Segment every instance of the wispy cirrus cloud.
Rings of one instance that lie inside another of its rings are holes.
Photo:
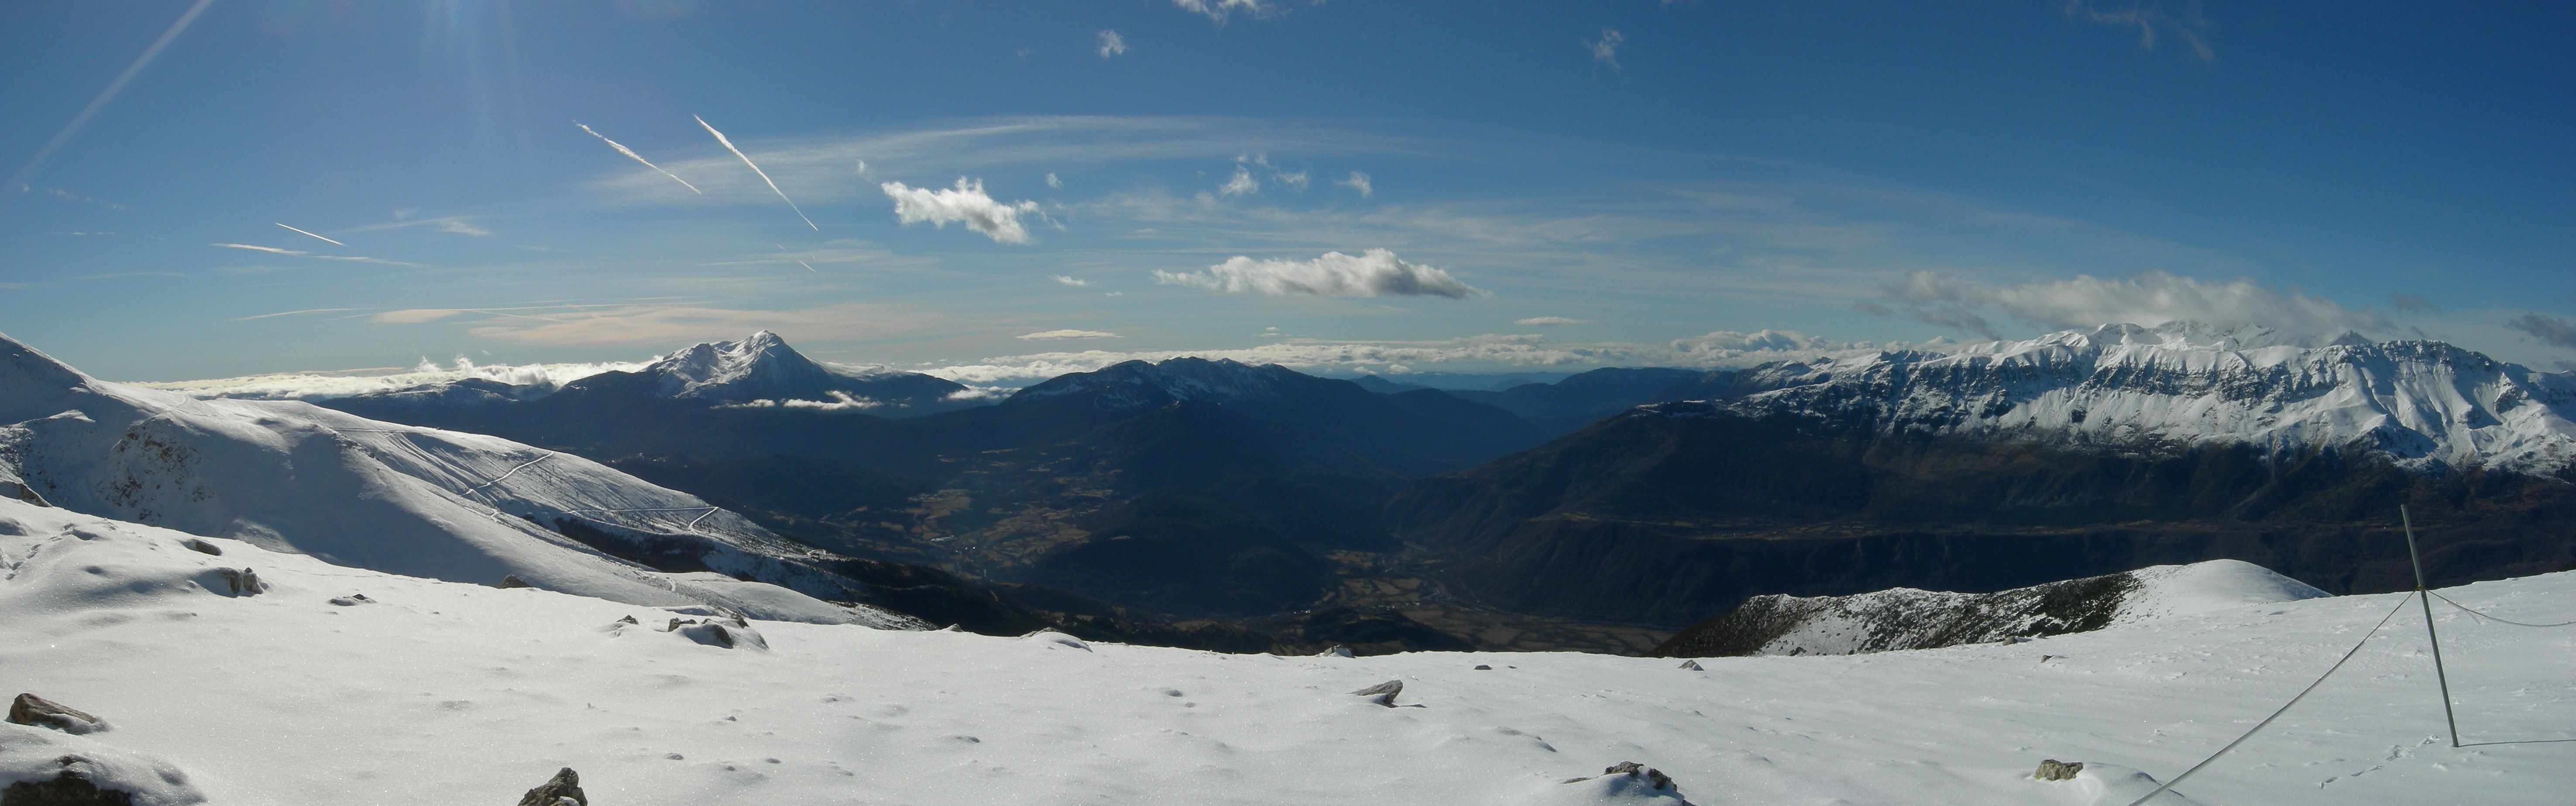
[[[2089,0],[2068,0],[2063,9],[2069,20],[2136,30],[2138,37],[2138,51],[2151,52],[2157,48],[2162,34],[2179,39],[2195,60],[2205,63],[2215,61],[2214,49],[2208,39],[2209,22],[2200,12],[2198,2],[2185,4],[2183,13],[2179,16],[2165,12],[2162,5],[2154,2],[2140,2],[2121,9],[2107,9],[2100,3]]]
[[[1586,320],[1555,316],[1540,316],[1514,320],[1514,324],[1524,326],[1559,326],[1588,324],[1591,320]]]
[[[2572,320],[2538,314],[2525,314],[2506,322],[2504,327],[2524,333],[2546,344],[2567,349],[2576,349],[2576,320]]]
[[[1181,10],[1206,16],[1219,23],[1227,21],[1234,13],[1243,13],[1248,16],[1261,17],[1275,13],[1279,7],[1277,0],[1173,0],[1175,6]]]
[[[1615,70],[1625,70],[1618,60],[1618,54],[1625,44],[1626,38],[1624,34],[1614,28],[1604,27],[1596,38],[1581,41],[1597,63],[1604,64]]]
[[[421,267],[421,264],[359,256],[322,255],[302,250],[295,250],[256,245],[232,243],[212,243],[211,246],[276,254],[316,260],[321,260],[415,267]]]
[[[1098,339],[1111,338],[1122,338],[1119,334],[1109,332],[1071,329],[1059,329],[1032,333],[1016,336],[1017,339],[1028,340]]]
[[[2280,292],[2245,279],[2217,283],[2152,271],[2127,279],[2106,279],[2089,276],[2003,285],[1989,285],[1927,271],[1919,271],[1884,289],[1888,299],[1919,321],[1973,332],[1991,338],[2000,337],[1992,318],[2020,320],[2052,328],[2087,327],[2118,323],[2152,326],[2186,319],[2222,327],[2257,326],[2312,340],[2329,339],[2348,331],[2382,331],[2393,327],[2385,315],[2297,292]]]
[[[372,232],[421,227],[432,227],[443,233],[480,237],[494,236],[494,232],[476,223],[482,216],[448,216],[433,218],[405,220],[360,226],[339,230],[341,234]]]
[[[1370,198],[1373,194],[1373,184],[1370,175],[1362,172],[1353,171],[1345,178],[1333,181],[1335,185],[1350,188],[1356,191],[1364,198]]]
[[[1154,276],[1159,283],[1234,293],[1250,292],[1276,296],[1299,295],[1330,297],[1428,296],[1464,299],[1488,295],[1440,269],[1403,260],[1382,247],[1354,256],[1332,251],[1312,260],[1256,259],[1241,255],[1196,272],[1155,271]]]

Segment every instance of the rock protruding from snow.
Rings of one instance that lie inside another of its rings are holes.
[[[1601,775],[1567,779],[1561,785],[1582,785],[1588,787],[1595,802],[1605,802],[1657,798],[1681,800],[1681,794],[1676,783],[1667,775],[1659,770],[1632,761],[1619,763],[1606,768]]]
[[[256,595],[266,591],[266,586],[258,577],[254,569],[248,568],[235,569],[229,568],[219,568],[216,572],[226,584],[229,595],[241,596]]]
[[[1996,342],[1945,353],[1913,351],[1760,367],[1737,374],[1728,400],[1653,405],[1643,410],[1670,416],[1700,416],[1721,411],[1757,417],[1790,416],[1881,436],[1912,434],[2058,442],[2131,450],[2154,450],[2210,445],[2251,445],[2277,459],[2319,449],[2361,449],[2418,469],[2487,467],[2547,473],[2576,463],[2576,372],[2543,373],[2440,342],[2340,340],[2319,346],[2298,346],[2258,328],[2224,331],[2178,321],[2154,328],[2120,324],[2054,333],[2022,342]]]
[[[2070,780],[2076,777],[2084,768],[2084,762],[2062,762],[2055,759],[2046,759],[2041,761],[2033,775],[2035,779],[2043,781],[2055,781]]]
[[[588,806],[587,796],[579,786],[579,776],[572,768],[564,767],[545,783],[526,792],[518,806],[563,806],[570,804],[577,806]]]
[[[7,713],[7,721],[15,724],[40,727],[48,727],[74,734],[85,734],[107,729],[107,723],[95,716],[31,693],[20,693],[13,701]]]
[[[1657,654],[1671,658],[1743,655],[1841,655],[1940,647],[2087,631],[2110,626],[2247,605],[2274,603],[2326,596],[2325,592],[2241,560],[2216,560],[2181,566],[2162,566],[1989,593],[1953,593],[1901,588],[1847,596],[1809,597],[1770,595],[1753,597],[1728,614],[1689,627],[1657,648]]]
[[[14,725],[0,725],[0,804],[41,806],[187,806],[207,801],[181,769],[160,760],[117,749],[87,738]]]
[[[1395,698],[1402,692],[1404,685],[1401,680],[1390,680],[1385,682],[1352,692],[1351,695],[1363,697],[1376,704],[1391,708],[1395,706]]]

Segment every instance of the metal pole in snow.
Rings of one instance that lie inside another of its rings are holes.
[[[2460,746],[2451,697],[2448,692],[2446,674],[2444,670],[2429,604],[2430,597],[2425,586],[2425,580],[2411,527],[2411,520],[2404,505],[2401,504],[2401,522],[2404,526],[2411,561],[2418,584],[2417,591],[2427,623],[2428,639],[2430,643],[2434,660],[2452,746],[2456,748]]]

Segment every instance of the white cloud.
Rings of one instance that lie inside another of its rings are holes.
[[[1033,201],[1022,201],[1015,204],[997,202],[984,192],[981,181],[961,177],[953,189],[911,188],[900,182],[884,182],[880,188],[894,201],[900,222],[906,224],[927,221],[943,229],[946,223],[960,222],[972,230],[986,234],[998,243],[1026,244],[1031,241],[1019,217],[1023,213],[1036,213],[1040,207]]]
[[[1514,321],[1515,325],[1530,326],[1554,326],[1588,324],[1590,320],[1584,320],[1553,316],[1540,316],[1519,319]]]
[[[1373,196],[1373,187],[1371,177],[1365,173],[1353,171],[1344,179],[1334,181],[1335,185],[1352,188],[1361,194],[1365,198]]]
[[[1583,41],[1584,46],[1589,50],[1596,61],[1609,66],[1616,70],[1624,69],[1617,60],[1618,51],[1624,46],[1625,36],[1616,29],[1604,27],[1597,39]]]
[[[1097,35],[1098,42],[1097,53],[1101,59],[1108,59],[1125,53],[1129,50],[1122,36],[1114,30],[1100,30]]]
[[[2300,292],[2281,293],[2244,279],[2221,283],[2151,272],[2123,281],[2080,275],[2071,279],[1993,286],[1920,270],[1885,291],[1909,315],[1924,322],[1962,329],[1992,338],[1999,336],[1989,317],[2006,317],[2057,329],[2121,323],[2154,326],[2184,319],[2222,327],[2259,326],[2298,338],[2323,341],[2348,331],[2377,331],[2392,328],[2392,322],[2375,311],[2351,308]]]
[[[2156,5],[2146,4],[2116,11],[2106,11],[2092,5],[2085,0],[2069,0],[2064,7],[2064,12],[2070,20],[2082,20],[2093,24],[2136,29],[2139,35],[2138,51],[2151,52],[2157,47],[2159,30],[2166,31],[2181,39],[2194,58],[2202,62],[2215,61],[2214,50],[2207,38],[2208,20],[2200,14],[2196,3],[2187,6],[2184,14],[2179,17],[2166,13]]]
[[[1198,272],[1154,272],[1159,283],[1238,293],[1250,291],[1270,295],[1309,295],[1331,297],[1428,296],[1462,299],[1487,295],[1440,269],[1404,261],[1387,249],[1369,249],[1359,257],[1331,251],[1313,260],[1300,261],[1279,259],[1257,260],[1241,255]]]
[[[1053,172],[1050,172],[1045,175],[1046,184],[1051,188],[1058,189],[1064,188],[1064,184],[1057,174]]]
[[[1185,11],[1201,14],[1222,23],[1233,13],[1239,11],[1255,17],[1267,16],[1276,10],[1276,4],[1270,0],[1174,0],[1175,6]]]
[[[202,398],[285,399],[309,399],[343,397],[471,378],[478,378],[516,385],[554,386],[607,371],[636,371],[650,362],[571,363],[516,365],[478,365],[460,355],[452,367],[443,369],[425,360],[410,369],[385,369],[332,372],[294,372],[205,380],[168,382],[143,382],[136,385]]]
[[[1089,281],[1083,279],[1065,275],[1051,275],[1050,278],[1060,284],[1077,287],[1086,287],[1090,285]]]
[[[1107,332],[1069,329],[1060,329],[1026,334],[1015,337],[1024,340],[1092,339],[1105,338],[1122,338],[1119,334]]]
[[[1247,168],[1238,167],[1232,178],[1218,188],[1221,195],[1234,196],[1256,193],[1260,190],[1261,184]]]
[[[227,243],[214,243],[210,246],[226,248],[257,251],[320,260],[420,267],[420,264],[358,256],[345,256],[319,255],[306,251],[245,244]]]
[[[846,392],[830,389],[827,393],[835,399],[828,401],[819,401],[792,399],[759,399],[739,403],[723,404],[716,407],[723,409],[791,408],[832,411],[843,410],[861,410],[879,407],[885,404],[871,398],[853,396]]]
[[[1282,184],[1302,191],[1310,185],[1310,176],[1308,172],[1302,170],[1292,173],[1280,172],[1273,175],[1274,180]]]
[[[863,176],[867,174],[869,169],[867,162],[862,158],[854,158],[854,174]]]
[[[1248,348],[1203,350],[1086,350],[993,357],[974,363],[922,369],[925,373],[964,383],[1028,382],[1074,372],[1085,372],[1129,360],[1160,361],[1184,356],[1233,360],[1256,365],[1275,363],[1303,371],[1347,370],[1363,366],[1401,365],[1418,372],[1428,365],[1456,363],[1522,366],[1665,366],[1699,368],[1745,367],[1782,360],[1808,360],[1870,354],[1882,349],[1941,347],[1938,343],[1930,345],[1839,343],[1791,332],[1767,330],[1749,334],[1723,331],[1661,345],[1621,343],[1549,344],[1541,336],[1492,334],[1436,341],[1371,341],[1341,342],[1307,339],[1288,339]]]
[[[405,309],[378,313],[368,316],[369,321],[384,324],[414,324],[435,321],[466,313],[461,309]]]

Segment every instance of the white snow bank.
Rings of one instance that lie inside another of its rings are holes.
[[[2154,566],[2130,572],[2139,584],[2125,595],[2112,624],[2126,624],[2179,615],[2191,615],[2237,607],[2271,604],[2330,596],[2331,594],[2252,563],[2236,560],[2214,560],[2191,564]]]
[[[222,558],[188,552],[179,533],[0,500],[0,678],[116,722],[113,746],[175,765],[214,803],[413,805],[508,802],[569,765],[595,803],[637,806],[715,803],[884,804],[977,803],[1266,804],[1512,804],[1585,791],[1557,783],[1630,760],[1667,772],[1692,803],[2049,806],[2104,803],[2138,783],[2030,780],[2040,758],[2087,760],[2088,777],[2127,767],[2172,776],[2233,738],[2311,680],[2398,601],[2396,595],[2344,596],[2183,615],[2024,643],[1841,657],[1701,658],[1704,671],[1674,669],[1670,660],[1562,653],[1419,653],[1351,658],[1245,656],[1090,642],[1086,653],[1054,640],[756,621],[769,652],[721,648],[662,631],[670,612],[540,590],[505,590],[378,573],[221,540]],[[2301,706],[2180,789],[2196,802],[2307,806],[2361,803],[2545,803],[2576,786],[2563,744],[2449,748],[2413,606]],[[2576,738],[2576,642],[2438,610],[2451,685],[2469,741]],[[2536,622],[2576,616],[2576,574],[2555,574],[2444,591],[2465,604]],[[253,565],[272,590],[234,598],[181,584],[202,568]],[[1406,681],[1401,707],[1381,708],[1345,693],[1393,678]],[[358,592],[376,604],[331,605]]]

